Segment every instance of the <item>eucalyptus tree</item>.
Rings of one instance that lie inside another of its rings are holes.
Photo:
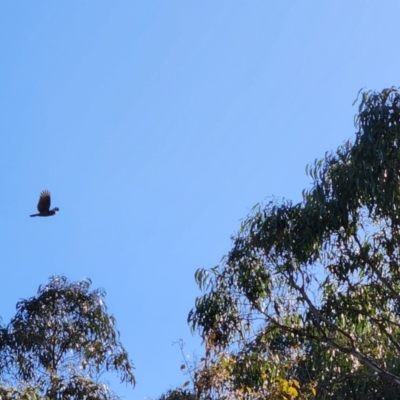
[[[77,282],[69,282],[64,276],[51,278],[48,284],[40,287],[36,296],[29,299],[18,302],[16,315],[2,331],[0,351],[0,362],[1,382],[0,395],[12,399],[23,398],[68,399],[117,399],[118,397],[110,391],[106,383],[101,379],[104,373],[115,372],[120,375],[121,381],[134,387],[135,381],[132,364],[125,349],[119,341],[119,335],[114,317],[108,314],[104,300],[105,294],[103,290],[90,290],[90,279]]]
[[[254,208],[232,240],[232,249],[216,268],[196,271],[196,280],[203,292],[188,317],[192,328],[200,332],[206,347],[206,358],[197,375],[197,388],[217,398],[351,398],[355,399],[396,398],[400,387],[400,172],[400,93],[395,87],[378,92],[359,93],[359,108],[355,120],[357,131],[354,138],[305,169],[313,181],[311,187],[303,192],[303,200],[297,204],[289,200],[275,201]]]

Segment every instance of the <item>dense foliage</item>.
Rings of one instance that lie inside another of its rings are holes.
[[[296,204],[286,200],[255,207],[233,239],[232,249],[216,268],[196,271],[196,279],[203,293],[188,317],[192,327],[200,332],[206,347],[206,356],[197,371],[195,388],[200,397],[224,399],[242,398],[261,399],[276,398],[395,399],[400,388],[400,216],[400,93],[393,87],[379,93],[362,92],[356,123],[357,130],[355,140],[347,142],[334,153],[326,153],[324,159],[318,160],[307,171],[313,181],[312,188],[303,192],[303,201]]]
[[[105,371],[114,371],[119,373],[121,380],[134,386],[135,382],[132,365],[125,350],[119,342],[114,318],[107,313],[104,301],[104,292],[100,290],[90,291],[90,281],[70,282],[64,277],[52,277],[47,285],[40,287],[36,296],[18,303],[16,315],[2,331],[0,346],[0,375],[1,379],[0,396],[6,399],[37,399],[41,398],[52,399],[112,399],[117,398],[99,378]]]
[[[197,396],[196,395],[193,391],[187,390],[180,388],[181,389],[170,390],[168,391],[164,394],[160,396],[157,400],[197,400]]]

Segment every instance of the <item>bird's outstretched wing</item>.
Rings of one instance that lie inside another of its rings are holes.
[[[48,212],[50,209],[51,201],[50,192],[47,190],[45,190],[41,192],[37,208],[40,213]]]

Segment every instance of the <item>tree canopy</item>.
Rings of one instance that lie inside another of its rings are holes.
[[[205,294],[197,299],[189,318],[192,328],[200,332],[206,347],[206,356],[197,373],[196,386],[200,394],[218,398],[326,398],[381,399],[396,398],[400,387],[400,220],[400,94],[396,87],[377,92],[359,93],[359,109],[354,121],[357,129],[355,138],[305,169],[313,181],[311,188],[303,191],[303,200],[297,204],[289,200],[271,201],[264,205],[257,205],[242,223],[239,231],[232,239],[232,249],[216,268],[196,271],[196,281]]]
[[[64,276],[51,278],[47,285],[39,287],[37,296],[18,302],[16,315],[2,331],[0,339],[0,397],[8,399],[93,399],[104,400],[117,398],[100,379],[103,372],[114,371],[118,373],[122,381],[134,386],[135,382],[132,365],[125,350],[119,341],[114,318],[108,314],[104,299],[105,293],[101,290],[90,290],[90,279],[77,282],[69,282]]]

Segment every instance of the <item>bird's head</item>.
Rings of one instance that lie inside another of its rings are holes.
[[[57,208],[56,206],[54,209],[55,212],[58,212],[59,210],[58,206]]]

